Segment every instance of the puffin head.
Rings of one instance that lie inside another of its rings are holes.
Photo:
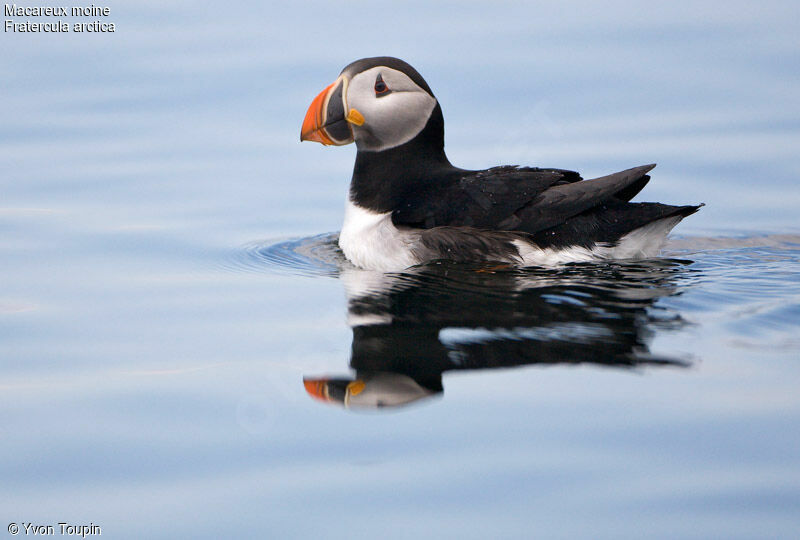
[[[437,105],[437,101],[431,90],[420,74],[406,62],[392,57],[373,57],[355,61],[344,68],[337,79],[320,93],[312,102],[306,114],[301,131],[301,141],[307,140],[319,142],[325,145],[343,145],[355,142],[359,151],[377,152],[399,146],[413,139],[424,129]]]

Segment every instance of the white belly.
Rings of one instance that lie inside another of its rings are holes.
[[[346,257],[357,266],[368,270],[398,271],[420,263],[412,251],[412,247],[418,240],[419,234],[412,231],[406,231],[396,228],[391,220],[391,212],[383,213],[376,213],[358,206],[349,201],[346,206],[344,222],[339,239],[339,245]]]

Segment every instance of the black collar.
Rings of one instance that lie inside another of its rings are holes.
[[[350,187],[350,200],[362,208],[382,213],[392,211],[400,207],[409,194],[424,187],[430,187],[431,183],[451,177],[460,170],[452,166],[444,153],[444,122],[440,105],[437,102],[425,127],[416,137],[404,144],[393,148],[377,152],[358,150]]]

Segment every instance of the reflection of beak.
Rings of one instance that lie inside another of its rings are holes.
[[[435,391],[422,386],[413,379],[403,374],[387,372],[374,372],[367,374],[362,374],[355,380],[347,378],[304,378],[303,383],[308,394],[314,398],[323,402],[342,405],[346,408],[361,409],[373,409],[387,407],[398,407],[433,395],[442,390]]]
[[[301,130],[301,141],[312,141],[319,142],[325,145],[345,145],[353,142],[353,135],[350,123],[358,125],[363,124],[363,117],[354,108],[346,113],[346,106],[345,99],[348,79],[341,75],[337,80],[322,91],[312,102],[304,119]]]
[[[326,402],[340,402],[347,406],[349,405],[349,400],[363,391],[366,385],[362,380],[358,379],[353,381],[346,379],[334,379],[322,378],[316,379],[308,378],[304,378],[303,383],[306,390],[309,395],[318,400]]]
[[[323,401],[328,401],[330,400],[327,389],[327,379],[304,379],[303,382],[307,393],[314,398]]]

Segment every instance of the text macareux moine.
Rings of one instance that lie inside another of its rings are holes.
[[[110,7],[103,7],[92,4],[86,7],[78,6],[71,7],[59,6],[19,6],[15,4],[4,4],[4,16],[27,17],[65,17],[72,16],[77,17],[98,16],[107,17],[110,13]],[[33,22],[29,21],[17,22],[10,20],[4,20],[4,32],[70,32],[115,32],[115,24],[98,20],[93,22],[77,22],[71,25],[64,21],[42,22]]]

